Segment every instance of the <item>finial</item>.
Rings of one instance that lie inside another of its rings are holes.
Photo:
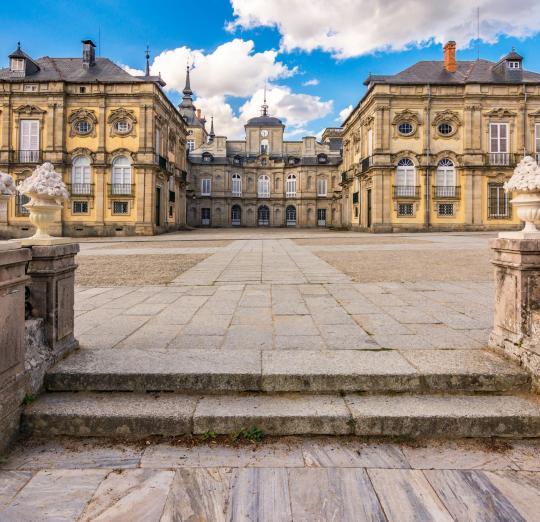
[[[263,116],[267,116],[268,114],[268,107],[266,98],[267,90],[267,83],[265,79],[264,94],[264,101],[262,107],[262,114]]]
[[[146,76],[150,76],[150,65],[149,61],[150,59],[150,55],[149,46],[147,45],[145,54],[146,60]]]
[[[211,116],[211,126],[209,136],[213,139],[215,137],[214,126],[214,118],[215,117]]]
[[[17,43],[17,50],[20,50],[21,48],[21,43],[19,40]]]

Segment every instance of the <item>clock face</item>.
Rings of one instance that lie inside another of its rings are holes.
[[[268,130],[264,129],[260,131],[260,133],[262,137],[267,137],[268,135]]]

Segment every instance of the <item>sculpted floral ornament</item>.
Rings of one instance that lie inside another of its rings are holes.
[[[525,156],[516,167],[513,175],[509,181],[505,183],[504,187],[507,192],[517,192],[517,196],[511,200],[512,205],[516,207],[518,217],[526,223],[521,233],[527,234],[531,234],[540,236],[540,232],[536,227],[534,222],[540,220],[540,168],[534,159],[530,156]]]
[[[32,200],[24,206],[30,211],[30,221],[36,226],[37,230],[32,239],[50,239],[51,237],[48,232],[51,224],[54,220],[55,215],[62,206],[62,201],[69,199],[69,194],[60,174],[54,170],[54,166],[51,163],[47,162],[35,169],[31,176],[27,178],[18,186],[17,190],[22,194],[29,196]]]
[[[2,172],[0,172],[0,223],[7,223],[7,204],[10,197],[16,194],[16,186],[12,176]]]

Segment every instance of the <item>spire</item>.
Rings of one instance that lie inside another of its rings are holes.
[[[262,111],[261,112],[262,116],[267,116],[268,114],[268,107],[266,98],[267,86],[266,82],[265,80],[264,93],[264,101],[262,106],[261,107]]]
[[[145,74],[146,76],[150,76],[150,53],[148,44],[146,50],[145,54],[146,62],[146,67]]]
[[[191,97],[193,93],[190,86],[190,68],[189,63],[186,68],[186,77],[185,86],[183,91],[183,95]]]
[[[215,137],[214,126],[214,119],[212,115],[211,118],[211,126],[209,136],[209,141],[213,141]]]

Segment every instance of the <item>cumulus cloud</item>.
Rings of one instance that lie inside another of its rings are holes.
[[[350,105],[340,111],[338,116],[336,119],[337,123],[338,122],[342,124],[352,111],[353,107],[351,103]]]
[[[128,73],[134,76],[142,76],[146,73],[143,70],[137,69],[124,64],[118,64],[120,67]]]
[[[263,27],[276,27],[281,34],[281,45],[284,52],[299,49],[307,51],[322,49],[341,59],[368,54],[378,50],[397,51],[431,42],[441,43],[451,39],[456,41],[460,47],[466,47],[476,36],[475,8],[479,6],[481,14],[480,32],[482,40],[492,43],[501,35],[520,37],[530,36],[540,31],[540,3],[536,0],[478,0],[473,4],[468,0],[337,0],[330,4],[324,0],[231,0],[235,19],[227,25],[229,29]]]
[[[303,86],[316,86],[320,83],[318,79],[311,79],[303,83]]]

